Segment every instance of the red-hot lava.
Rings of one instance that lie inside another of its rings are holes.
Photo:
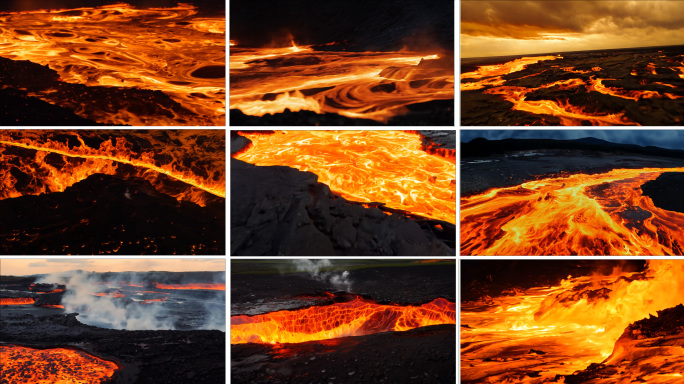
[[[40,307],[56,309],[65,309],[65,306],[61,305],[51,304],[41,304]]]
[[[351,301],[324,306],[315,306],[299,310],[274,312],[253,316],[240,315],[231,317],[231,344],[250,343],[296,343],[392,331],[404,331],[425,326],[443,324],[455,324],[455,303],[440,298],[419,306],[383,305],[357,297]]]
[[[206,193],[225,198],[225,161],[222,145],[224,131],[207,131],[185,130],[166,131],[166,137],[174,141],[157,141],[153,135],[142,132],[126,131],[114,139],[103,140],[98,147],[87,146],[83,140],[98,138],[98,131],[56,131],[28,130],[12,131],[0,131],[0,199],[61,191],[95,173],[116,174],[124,164],[133,166],[133,176],[147,179],[160,190],[180,200],[192,201],[202,206],[206,205]],[[198,142],[200,135],[216,141],[221,150],[209,151]],[[134,149],[134,144],[127,140],[127,136],[151,143],[152,147],[144,150]],[[13,174],[14,168],[32,177],[30,183],[20,183]],[[56,139],[61,135],[72,135],[79,141],[77,146]],[[167,178],[177,181],[180,186],[168,186]],[[16,147],[31,150],[18,153]],[[117,134],[113,131],[105,131],[109,134]]]
[[[112,111],[93,111],[76,106],[75,113],[102,123],[118,125],[225,125],[225,18],[197,17],[197,8],[190,4],[179,3],[177,7],[138,9],[123,2],[106,6],[4,13],[0,13],[0,56],[15,60],[26,60],[43,65],[47,65],[58,73],[62,81],[90,86],[129,87],[162,91],[184,107],[197,115],[194,121],[188,121],[188,116],[156,115],[153,121],[141,118],[128,110]],[[63,102],[48,90],[30,95],[57,105]]]
[[[567,177],[553,177],[524,183],[516,187],[490,189],[485,193],[461,198],[461,253],[465,255],[684,255],[684,213],[669,211],[656,207],[650,198],[642,194],[640,186],[646,182],[655,179],[663,172],[684,172],[684,168],[644,168],[640,169],[618,169],[600,174],[574,174]]]
[[[446,64],[439,61],[440,54],[424,54],[412,52],[370,52],[316,51],[310,46],[298,46],[292,41],[291,46],[282,48],[252,48],[232,47],[230,53],[231,88],[230,97],[230,108],[240,110],[247,115],[260,116],[267,114],[281,113],[288,109],[293,112],[306,110],[318,113],[335,113],[352,118],[362,118],[385,122],[395,116],[407,112],[406,105],[436,100],[454,99],[454,80],[453,63]]]
[[[487,297],[475,302],[461,303],[461,382],[466,383],[514,383],[533,384],[570,382],[555,375],[570,375],[591,365],[603,363],[615,367],[602,371],[602,375],[592,380],[582,382],[599,384],[640,382],[657,383],[682,383],[684,332],[674,337],[649,339],[638,334],[623,335],[627,326],[634,322],[654,315],[658,311],[677,306],[684,302],[684,263],[680,260],[650,260],[644,273],[629,273],[616,270],[609,276],[597,275],[575,277],[569,276],[557,286],[517,289],[500,297]],[[621,335],[638,340],[641,347],[629,342],[615,343]]]
[[[0,382],[7,384],[83,384],[108,383],[118,368],[116,363],[99,358],[79,350],[61,348],[47,349],[39,349],[27,348],[14,345],[0,345],[0,361],[2,361],[2,370],[0,370]]]
[[[176,284],[170,284],[152,283],[157,289],[176,290],[221,290],[225,291],[225,283],[198,283]]]
[[[33,298],[0,298],[0,305],[30,305],[35,303],[35,299]]]
[[[381,202],[391,208],[403,210],[414,214],[455,223],[455,160],[427,153],[422,147],[421,136],[415,133],[396,131],[280,131],[273,134],[263,134],[251,132],[240,132],[252,141],[252,146],[233,157],[260,166],[288,166],[319,175],[319,181],[329,186],[331,190],[350,200],[364,203]]]

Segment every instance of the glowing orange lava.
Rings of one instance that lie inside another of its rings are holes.
[[[135,108],[110,111],[96,110],[65,104],[66,108],[75,108],[74,113],[101,123],[120,125],[225,125],[225,18],[197,17],[197,8],[189,4],[179,3],[177,7],[139,9],[124,3],[103,6],[18,12],[0,12],[0,56],[15,60],[26,60],[48,66],[59,74],[61,81],[95,87],[130,87],[162,91],[192,113],[178,116],[172,111],[149,118],[136,113]],[[28,94],[58,106],[65,102],[48,90]]]
[[[2,361],[2,369],[0,373],[0,382],[7,384],[83,384],[108,383],[119,366],[115,363],[95,357],[82,351],[62,348],[48,349],[34,349],[11,345],[0,345],[0,361]]]
[[[43,304],[42,304],[39,306],[46,308],[60,309],[64,309],[66,307],[62,305]]]
[[[420,134],[396,131],[280,131],[274,134],[240,133],[252,141],[252,146],[233,157],[260,166],[287,166],[315,173],[319,178],[319,182],[326,184],[335,192],[347,199],[359,202],[381,202],[392,208],[403,210],[414,214],[455,223],[455,160],[427,153],[422,148]]]
[[[658,311],[676,306],[684,302],[684,263],[680,260],[649,260],[645,273],[630,273],[617,270],[607,276],[596,273],[589,276],[567,277],[556,286],[519,289],[499,297],[486,297],[479,301],[462,303],[460,315],[461,331],[461,381],[465,383],[509,383],[538,384],[565,381],[555,375],[570,375],[576,371],[586,369],[592,364],[605,364],[615,366],[594,379],[580,382],[595,383],[616,383],[640,381],[658,383],[680,383],[683,366],[684,333],[674,337],[648,339],[637,334],[622,335],[627,326],[634,322],[654,315]],[[616,343],[621,335],[638,340],[643,348],[639,349],[635,343]]]
[[[35,299],[33,298],[0,298],[0,305],[28,305],[33,304],[35,303]]]
[[[225,291],[225,283],[198,283],[176,284],[168,284],[152,283],[157,289],[178,290],[221,290]]]
[[[372,52],[316,51],[310,46],[297,46],[292,38],[290,46],[281,48],[232,48],[230,54],[231,87],[230,96],[230,109],[240,109],[244,114],[258,116],[285,112],[285,108],[293,112],[306,110],[318,113],[334,113],[353,118],[371,119],[385,123],[394,116],[407,113],[407,105],[435,100],[448,100],[454,98],[454,86],[453,63],[440,63],[440,55],[408,52]]]
[[[166,135],[181,145],[160,142],[156,143],[152,134],[130,132],[110,140],[103,140],[96,149],[86,145],[84,139],[91,139],[101,134],[96,131],[52,131],[32,130],[12,131],[0,131],[0,184],[4,187],[0,194],[0,199],[16,197],[28,194],[37,194],[61,191],[95,173],[116,174],[120,165],[124,164],[136,167],[134,176],[145,178],[161,190],[178,199],[191,201],[206,206],[204,192],[225,198],[225,164],[222,147],[219,152],[199,151],[203,148],[197,142],[199,135],[215,139],[218,146],[224,138],[222,131],[203,131],[187,130],[165,131]],[[17,180],[7,168],[11,169],[16,166],[24,173],[32,175],[33,179],[30,184],[17,189]],[[143,151],[133,149],[134,144],[126,139],[126,134],[154,144],[153,148]],[[11,147],[15,147],[36,150],[35,155],[26,157],[9,154]],[[185,187],[175,188],[165,187],[161,178],[162,174],[183,183]],[[72,146],[54,139],[60,135],[71,135],[79,141],[79,146]],[[62,157],[58,167],[47,158],[56,155]],[[115,132],[103,131],[110,134]]]
[[[455,324],[455,304],[441,298],[420,306],[381,305],[358,297],[346,303],[338,303],[327,306],[316,306],[294,311],[281,311],[253,316],[231,316],[231,344],[250,343],[295,343],[392,331],[404,331],[425,326],[443,324]]]
[[[684,168],[645,168],[641,169],[618,169],[602,174],[574,174],[568,177],[554,177],[524,183],[516,187],[490,189],[486,193],[461,198],[461,253],[465,255],[684,255],[684,214],[657,208],[650,198],[642,195],[640,186],[650,180],[655,180],[662,172],[684,172]]]

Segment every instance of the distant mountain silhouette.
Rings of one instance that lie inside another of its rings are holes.
[[[615,143],[592,137],[587,137],[575,140],[534,139],[516,139],[490,140],[483,138],[477,138],[467,143],[461,143],[461,158],[484,157],[496,155],[503,155],[505,152],[516,151],[551,149],[580,150],[613,153],[626,153],[650,156],[680,158],[684,159],[684,150],[674,150],[651,146],[642,146],[631,144],[625,144]]]

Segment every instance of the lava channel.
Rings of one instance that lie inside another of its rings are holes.
[[[31,305],[35,303],[35,299],[33,298],[0,298],[0,305]]]
[[[46,349],[37,349],[22,347],[14,345],[0,345],[0,361],[2,361],[2,369],[0,373],[0,382],[4,384],[91,384],[98,383],[102,384],[111,382],[112,377],[119,368],[116,363],[99,358],[79,350],[62,348]]]
[[[656,207],[651,199],[643,195],[640,187],[648,181],[655,179],[664,172],[684,172],[684,168],[644,168],[640,169],[619,169],[595,175],[575,174],[565,177],[553,177],[524,183],[515,187],[492,189],[484,193],[461,198],[461,254],[466,255],[684,255],[684,213],[670,211]]]
[[[429,303],[417,306],[382,305],[356,296],[352,301],[290,311],[286,310],[252,316],[240,315],[231,317],[231,344],[252,343],[300,343],[310,341],[331,339],[349,336],[357,336],[390,331],[405,331],[420,327],[443,324],[455,324],[455,303],[442,298],[436,299]]]
[[[239,132],[253,142],[247,149],[232,157],[259,166],[287,166],[317,174],[320,182],[329,186],[332,191],[349,200],[364,203],[383,203],[388,207],[455,224],[455,158],[448,158],[428,153],[423,147],[420,134],[397,131],[279,131],[274,134],[264,134],[252,132]]]

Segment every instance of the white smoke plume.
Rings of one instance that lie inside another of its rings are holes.
[[[298,272],[306,272],[310,273],[312,278],[321,282],[330,284],[337,290],[350,292],[351,288],[352,282],[349,278],[349,271],[337,272],[326,272],[321,270],[332,266],[332,263],[326,259],[317,260],[297,259],[292,261],[293,262]]]

